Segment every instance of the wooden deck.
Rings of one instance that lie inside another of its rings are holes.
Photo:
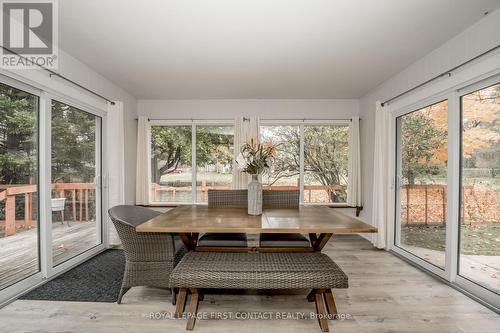
[[[0,290],[14,283],[39,271],[38,256],[38,232],[37,227],[29,230],[17,233],[11,236],[0,238]],[[54,265],[57,265],[90,248],[96,244],[96,231],[95,222],[70,222],[71,226],[57,222],[52,223],[53,237],[53,257]]]

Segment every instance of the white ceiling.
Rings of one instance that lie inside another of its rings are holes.
[[[409,65],[480,19],[485,11],[491,11],[500,6],[500,0],[248,0],[62,0],[60,4],[59,17],[60,43],[62,48],[138,98],[145,99],[272,98],[357,98]]]

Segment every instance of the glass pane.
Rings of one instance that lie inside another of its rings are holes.
[[[230,189],[232,182],[232,167],[234,152],[233,148],[234,138],[234,130],[233,126],[196,126],[196,154],[197,174],[196,178],[197,188],[197,195],[196,197],[198,202],[207,202],[207,193],[208,189]]]
[[[398,174],[399,184],[398,189],[399,206],[398,227],[400,231],[396,244],[417,256],[443,269],[445,265],[445,248],[447,172],[447,119],[448,105],[447,101],[443,101],[397,118],[399,153]]]
[[[347,198],[347,194],[346,190],[348,178],[347,172],[348,166],[348,143],[349,125],[332,125],[330,126],[304,126],[304,197],[303,199],[305,203],[345,203]]]
[[[95,246],[100,244],[100,221],[97,222],[100,200],[95,182],[96,177],[100,175],[100,165],[98,165],[98,154],[100,154],[100,118],[96,116],[60,102],[52,101],[52,169],[52,200],[51,204],[52,214],[52,228],[53,262],[55,266]]]
[[[39,271],[38,244],[38,200],[37,196],[38,156],[38,97],[4,84],[0,84],[0,290],[7,287]]]
[[[462,135],[461,147],[462,151],[461,166],[461,190],[459,274],[464,277],[495,292],[500,294],[500,83],[493,86],[465,95],[461,99]]]
[[[151,129],[152,187],[152,202],[192,202],[192,126],[153,126]]]
[[[264,189],[286,190],[288,189],[299,190],[300,152],[300,133],[299,126],[261,126],[261,143],[271,142],[276,148],[276,153],[275,162],[270,172],[263,175],[262,180]]]

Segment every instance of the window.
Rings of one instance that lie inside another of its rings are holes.
[[[397,226],[396,245],[417,256],[443,269],[445,265],[447,182],[447,156],[448,101],[445,100],[406,114],[397,118],[397,167],[396,176],[398,180],[397,203]]]
[[[52,166],[51,170],[52,184],[52,219],[53,265],[55,266],[101,243],[101,237],[99,216],[100,208],[99,185],[96,181],[100,174],[100,138],[101,118],[56,100],[52,100]]]
[[[38,181],[38,127],[39,97],[8,85],[0,83],[0,277],[0,290],[5,288],[40,271],[40,262],[38,253],[39,243],[38,228],[39,224],[37,187]]]
[[[500,83],[461,96],[461,172],[460,218],[459,223],[459,257],[458,274],[498,294],[500,293],[500,284],[497,276],[500,268],[500,131]]]
[[[207,189],[230,189],[232,182],[232,167],[234,152],[234,128],[229,122],[215,123],[171,124],[162,121],[160,125],[154,123],[151,127],[151,168],[152,172],[151,191],[152,202],[182,203],[207,202]]]
[[[272,142],[276,148],[276,153],[275,162],[271,171],[262,176],[263,187],[269,189],[283,190],[290,189],[299,189],[300,183],[300,131],[299,126],[293,125],[285,126],[261,126],[261,143]]]
[[[151,126],[152,185],[152,202],[190,202],[193,200],[192,185],[192,126]]]
[[[340,204],[345,203],[347,198],[348,166],[349,149],[348,145],[349,131],[349,121],[323,121],[327,124],[319,124],[306,122],[279,124],[267,124],[264,120],[264,124],[260,129],[262,142],[270,142],[276,146],[277,152],[275,164],[270,172],[263,176],[263,187],[276,190],[295,189],[300,189],[302,193],[302,202],[307,203]]]
[[[232,181],[232,168],[234,152],[233,141],[234,143],[234,130],[232,126],[219,126],[212,125],[208,126],[196,126],[196,160],[197,168],[196,177],[197,195],[196,197],[198,202],[207,202],[207,189],[230,189]]]
[[[304,126],[304,194],[303,201],[309,203],[345,203],[347,199],[347,192],[346,192],[348,177],[347,173],[348,165],[348,145],[349,125],[331,125],[323,126]]]

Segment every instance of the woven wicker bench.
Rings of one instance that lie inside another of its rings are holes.
[[[335,316],[337,312],[331,288],[348,288],[348,279],[346,275],[327,255],[320,253],[247,253],[219,252],[191,252],[186,255],[173,271],[170,278],[170,287],[179,289],[179,295],[176,308],[176,316],[179,317],[184,311],[188,291],[192,292],[186,329],[191,331],[194,327],[198,305],[202,297],[199,289],[312,289],[306,299],[315,302],[320,327],[323,332],[328,332],[328,315]]]

